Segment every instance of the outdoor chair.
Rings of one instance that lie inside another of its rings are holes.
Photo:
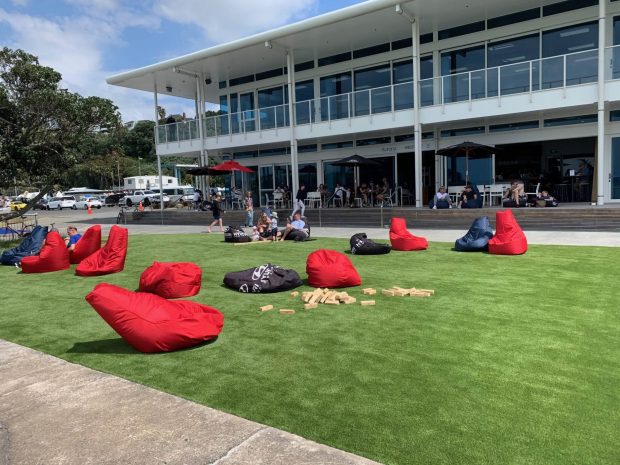
[[[318,192],[308,192],[305,202],[307,206],[313,208],[322,207],[321,196],[322,195]]]

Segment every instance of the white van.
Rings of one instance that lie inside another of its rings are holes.
[[[56,209],[61,210],[65,208],[77,209],[76,204],[76,200],[75,196],[67,195],[68,196],[55,197],[50,200],[47,205],[47,210],[52,210]]]

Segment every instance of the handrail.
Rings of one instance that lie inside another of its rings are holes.
[[[509,94],[530,93],[553,88],[563,88],[596,81],[598,71],[593,62],[598,59],[598,48],[514,63],[454,74],[438,76],[420,80],[419,87],[415,92],[411,81],[296,102],[296,125],[303,125],[399,111],[413,108],[413,98],[420,98],[420,104],[424,107],[477,100],[484,98],[499,98]],[[242,134],[289,127],[291,123],[287,104],[233,112],[203,118],[203,131],[207,138],[227,135]],[[156,143],[160,144],[195,140],[198,136],[198,119],[155,126]],[[620,79],[620,45],[606,47],[606,80]],[[613,55],[619,54],[616,73]]]

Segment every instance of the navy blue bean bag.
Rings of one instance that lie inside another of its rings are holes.
[[[493,231],[490,225],[489,219],[486,215],[475,219],[467,233],[462,238],[455,240],[455,250],[458,251],[465,252],[486,251],[488,248],[488,242],[493,236]]]
[[[25,238],[19,245],[11,249],[4,251],[0,257],[0,263],[3,265],[8,265],[13,266],[21,261],[24,257],[37,255],[42,247],[44,240],[48,233],[48,227],[36,226],[33,230],[30,235]]]

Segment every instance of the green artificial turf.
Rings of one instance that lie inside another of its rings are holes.
[[[215,235],[131,236],[125,272],[97,278],[81,278],[68,271],[38,275],[20,275],[14,267],[0,267],[3,300],[0,312],[0,337],[90,367],[116,375],[388,464],[533,464],[617,465],[620,461],[620,329],[618,280],[620,249],[587,247],[532,246],[524,256],[495,256],[484,253],[456,253],[449,244],[434,243],[424,252],[395,252],[380,256],[349,256],[360,273],[364,285],[378,288],[375,308],[356,305],[324,306],[308,311],[287,293],[249,296],[222,287],[223,274],[269,262],[296,269],[304,279],[306,254],[320,247],[345,251],[349,240],[339,239],[231,246]],[[193,300],[214,306],[225,314],[224,330],[215,342],[175,353],[147,355],[136,352],[121,340],[83,299],[96,283],[107,282],[135,290],[140,273],[154,261],[194,261],[203,268],[203,289]],[[395,285],[436,289],[433,298],[385,297],[379,290]],[[296,308],[296,315],[280,315],[277,308]],[[259,305],[274,304],[276,311],[258,312]],[[348,291],[360,301],[361,287]]]

